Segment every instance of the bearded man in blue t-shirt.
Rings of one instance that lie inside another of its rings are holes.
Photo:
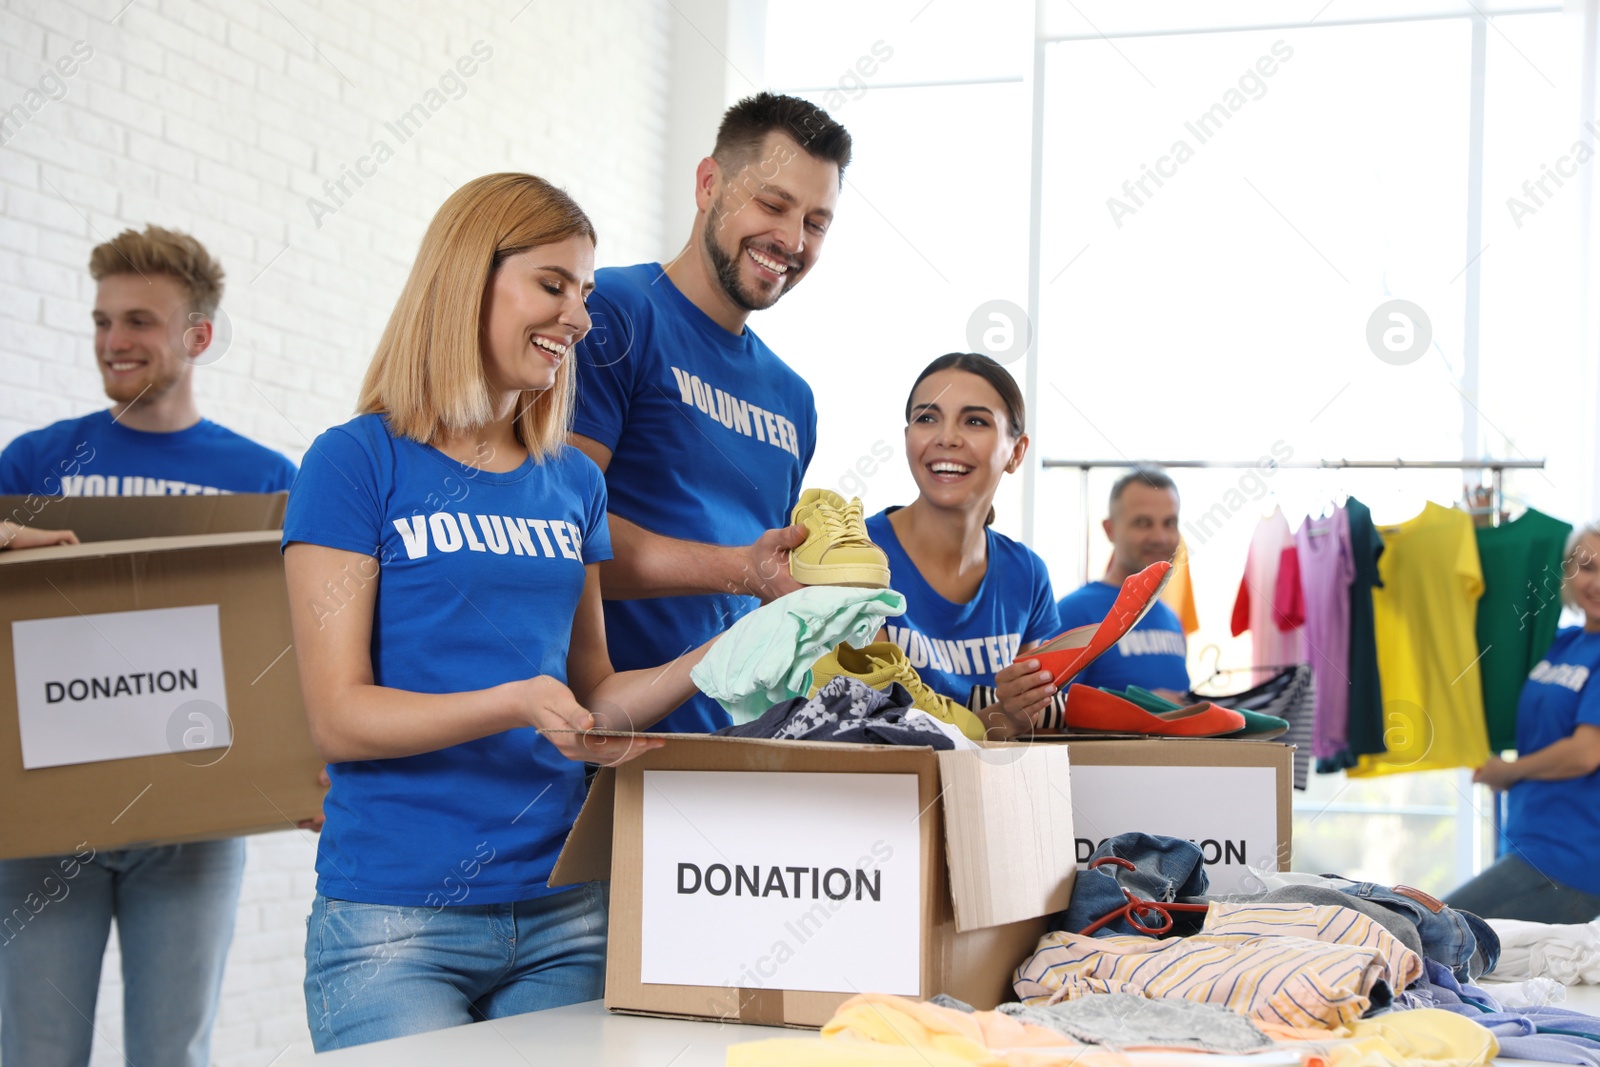
[[[664,663],[718,634],[756,605],[798,588],[787,571],[788,552],[805,541],[805,527],[787,524],[815,447],[816,413],[812,390],[745,325],[751,313],[774,305],[814,267],[832,220],[851,146],[850,134],[817,106],[797,98],[760,92],[726,111],[711,155],[699,163],[695,178],[696,216],[686,247],[671,263],[600,269],[588,307],[594,327],[578,348],[579,380],[572,442],[605,472],[615,559],[601,565],[608,647],[618,671]],[[711,732],[731,723],[717,702],[697,694],[654,728],[678,732]]]
[[[72,855],[0,860],[0,894],[7,921],[0,937],[0,1058],[6,1064],[79,1065],[89,1063],[103,952],[113,918],[117,924],[124,980],[124,1056],[130,1063],[205,1067],[246,854],[243,839],[97,852],[88,842]],[[99,283],[93,309],[95,357],[111,407],[18,436],[0,454],[0,493],[35,496],[24,511],[1,517],[0,548],[20,549],[76,540],[69,531],[50,531],[48,496],[185,495],[287,491],[296,469],[288,458],[201,417],[192,392],[192,368],[221,353],[212,347],[224,272],[199,241],[185,234],[150,225],[144,232],[128,230],[91,251],[90,274]]]

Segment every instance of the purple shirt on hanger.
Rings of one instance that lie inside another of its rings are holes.
[[[1350,588],[1355,572],[1348,514],[1340,507],[1328,519],[1305,519],[1295,537],[1305,611],[1304,636],[1306,660],[1312,665],[1316,681],[1312,753],[1319,759],[1332,757],[1346,748],[1349,701]]]

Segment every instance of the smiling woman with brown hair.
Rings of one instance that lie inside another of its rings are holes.
[[[906,403],[905,449],[920,494],[910,505],[880,511],[865,522],[871,538],[888,556],[894,587],[906,597],[906,614],[885,629],[887,637],[902,649],[920,678],[935,692],[965,705],[974,686],[997,687],[997,701],[979,715],[992,738],[1026,733],[1055,692],[1047,673],[1029,668],[1025,653],[1060,630],[1045,563],[1026,546],[993,530],[993,501],[1002,478],[1020,467],[1028,447],[1022,395],[1010,373],[988,355],[952,352],[933,361],[919,374]]]

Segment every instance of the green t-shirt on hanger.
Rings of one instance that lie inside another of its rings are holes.
[[[1360,755],[1380,755],[1387,751],[1384,736],[1384,710],[1375,639],[1373,588],[1381,585],[1378,562],[1385,546],[1372,521],[1370,509],[1356,498],[1348,497],[1344,505],[1349,523],[1355,576],[1350,586],[1350,645],[1346,676],[1350,690],[1347,729],[1347,749],[1334,757],[1318,761],[1318,773],[1328,773],[1357,766]]]
[[[1572,526],[1529,507],[1518,519],[1497,527],[1480,527],[1475,534],[1486,588],[1477,608],[1476,635],[1481,654],[1480,672],[1490,749],[1497,752],[1515,748],[1517,706],[1529,672],[1553,643],[1562,609],[1561,597],[1563,554]]]

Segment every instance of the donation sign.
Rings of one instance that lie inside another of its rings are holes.
[[[684,985],[917,995],[920,991],[920,876],[918,780],[915,774],[644,771],[641,981]]]
[[[1260,891],[1265,887],[1253,883],[1254,871],[1278,871],[1278,814],[1275,770],[1264,767],[1108,766],[1076,765],[1072,766],[1072,803],[1078,865],[1082,868],[1102,841],[1118,834],[1137,831],[1192,840],[1199,846],[1212,893]]]
[[[217,604],[16,621],[12,623],[18,715],[24,769],[29,769],[225,747],[231,744]]]

